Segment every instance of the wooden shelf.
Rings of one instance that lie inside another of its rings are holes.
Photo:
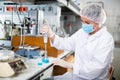
[[[34,46],[38,46],[41,50],[45,50],[44,49],[43,37],[41,36],[25,36],[21,38],[25,38],[24,39],[24,45],[28,45],[34,47]],[[65,51],[62,50],[59,50],[55,48],[50,46],[50,42],[48,39],[47,50],[48,56],[55,57],[59,57],[57,56],[61,54]],[[20,46],[20,41],[21,39],[20,40],[21,36],[13,36],[12,41],[12,46],[15,47],[14,51],[17,51],[18,50],[18,46]],[[22,43],[23,43],[23,42],[22,41]]]

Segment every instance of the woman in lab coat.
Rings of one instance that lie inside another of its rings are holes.
[[[104,10],[99,5],[95,4],[90,4],[92,5],[88,5],[82,9],[81,14],[82,26],[83,27],[71,36],[67,38],[62,38],[54,34],[54,33],[51,29],[48,23],[47,23],[41,28],[41,32],[44,34],[45,33],[48,35],[51,41],[52,46],[56,47],[58,49],[66,50],[70,50],[75,51],[75,55],[74,62],[73,64],[58,59],[55,63],[55,65],[59,65],[66,68],[71,68],[73,69],[73,73],[67,73],[63,75],[58,76],[54,76],[54,77],[50,79],[45,79],[48,80],[108,80],[109,72],[109,68],[111,64],[113,59],[113,55],[114,43],[113,39],[109,32],[107,30],[106,26],[102,25],[105,23],[106,19],[106,15]]]

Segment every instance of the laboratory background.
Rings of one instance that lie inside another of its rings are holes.
[[[111,80],[120,80],[120,0],[0,0],[0,80],[42,80],[49,77],[54,76],[61,75],[67,72],[72,72],[72,70],[71,69],[67,69],[59,66],[54,66],[53,63],[54,59],[57,58],[62,59],[69,62],[74,62],[74,51],[66,51],[57,49],[51,46],[50,43],[51,43],[46,35],[42,35],[40,31],[40,27],[44,24],[46,19],[48,21],[50,26],[54,33],[61,37],[69,37],[81,28],[82,22],[81,24],[80,14],[81,8],[86,4],[90,4],[94,3],[98,4],[104,8],[106,12],[107,16],[107,19],[105,25],[106,25],[108,30],[112,36],[114,40],[115,47],[114,52],[114,59],[112,64],[112,68],[110,71],[111,76]]]

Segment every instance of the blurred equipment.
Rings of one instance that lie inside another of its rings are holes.
[[[18,50],[17,49],[16,54],[20,55],[21,56],[31,59],[35,58],[33,57],[35,56],[39,56],[39,53],[40,51],[38,46],[33,46],[35,47],[29,46],[20,46]]]
[[[1,66],[0,71],[0,77],[8,77],[14,75],[15,73],[19,73],[18,72],[23,70],[27,68],[27,67],[23,61],[21,60],[23,59],[14,59],[12,60],[7,61],[3,62],[0,62],[0,68]]]
[[[0,61],[8,61],[9,59],[13,59],[14,57],[14,52],[10,50],[4,49],[2,50],[0,50]]]
[[[27,66],[22,59],[14,56],[14,52],[9,50],[0,50],[0,77],[8,77],[14,75],[15,73],[19,73],[18,72],[23,70],[27,68]]]
[[[30,27],[31,35],[39,35],[40,32],[39,31],[40,26],[43,24],[43,17],[44,19],[43,11],[38,9],[32,9],[28,12],[28,16],[31,20],[30,19],[31,23]]]
[[[0,39],[5,39],[5,30],[3,25],[1,21],[0,22]]]
[[[11,39],[12,33],[11,35],[12,31],[12,24],[10,20],[6,20],[4,21],[5,33],[5,37],[7,40],[11,40]]]
[[[29,35],[30,31],[30,18],[26,17],[24,19],[24,27],[27,27],[26,31],[27,29],[26,33],[28,33]]]

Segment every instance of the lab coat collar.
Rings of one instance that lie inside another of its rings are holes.
[[[102,34],[105,33],[103,32],[107,30],[106,26],[103,26],[99,31],[92,35],[88,35],[88,40],[91,41],[92,41],[98,37]]]

